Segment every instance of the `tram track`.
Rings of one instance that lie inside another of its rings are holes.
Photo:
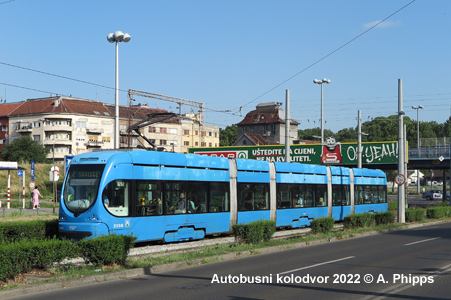
[[[157,244],[139,244],[130,250],[129,256],[134,257],[144,255],[155,254],[159,255],[166,254],[172,252],[193,250],[204,247],[218,245],[227,244],[231,244],[235,242],[235,236],[222,236],[220,237],[215,237],[205,238],[201,240],[182,242],[175,243]],[[308,228],[281,230],[276,231],[273,236],[274,240],[286,239],[305,234],[312,230],[308,227]],[[338,225],[333,228],[342,228],[342,225]]]

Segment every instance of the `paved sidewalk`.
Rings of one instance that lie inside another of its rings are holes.
[[[0,217],[4,217],[10,215],[14,213],[22,213],[26,215],[37,214],[52,214],[54,211],[57,215],[59,212],[59,208],[55,206],[55,209],[51,208],[42,208],[42,207],[37,209],[25,208],[26,209],[18,208],[11,208],[9,209],[5,206],[4,206],[2,202],[2,206],[0,209]]]

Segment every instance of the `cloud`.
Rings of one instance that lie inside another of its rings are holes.
[[[376,28],[389,28],[398,26],[402,25],[400,21],[394,21],[396,22],[390,21],[385,21],[381,23],[380,23],[381,21],[379,20],[378,20],[368,23],[362,25],[363,29],[369,29],[376,25],[377,25]],[[380,24],[378,24],[379,22]]]

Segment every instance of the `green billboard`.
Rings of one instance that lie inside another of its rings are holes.
[[[356,165],[358,156],[357,149],[357,143],[338,143],[333,145],[309,144],[290,145],[290,161],[298,163],[312,164],[345,165],[349,164]],[[198,148],[189,148],[189,153],[203,155],[232,158],[239,158],[252,159],[276,162],[281,162],[285,161],[285,145],[270,145],[268,146],[238,146],[220,147]],[[367,142],[362,144],[362,164],[398,164],[398,142]]]

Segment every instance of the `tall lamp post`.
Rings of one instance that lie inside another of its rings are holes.
[[[329,79],[324,78],[321,80],[315,79],[312,81],[316,84],[320,84],[321,86],[321,144],[325,143],[324,142],[324,128],[323,109],[323,84],[326,83],[328,84],[332,81]]]
[[[118,46],[119,42],[124,42],[126,43],[130,41],[131,37],[128,33],[124,33],[121,31],[115,31],[117,32],[108,34],[107,39],[110,43],[116,42],[116,51],[115,66],[116,64],[115,71],[115,139],[114,148],[119,150],[119,93],[119,63],[118,54],[119,48]]]
[[[418,106],[412,106],[412,109],[416,109],[417,111],[417,141],[418,157],[420,157],[420,142],[419,123],[419,110],[424,108],[424,106],[420,105]],[[417,193],[420,193],[420,183],[419,170],[416,170],[417,174]]]

